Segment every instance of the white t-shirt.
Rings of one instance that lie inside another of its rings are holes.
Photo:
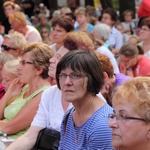
[[[58,85],[54,85],[45,90],[42,94],[41,101],[39,105],[39,107],[37,113],[34,118],[31,124],[31,126],[37,126],[45,128],[45,127],[57,130],[58,131],[60,131],[60,128],[63,117],[65,113],[63,108],[62,105],[61,97],[62,95],[61,90],[56,86]],[[102,100],[106,102],[106,101],[102,95],[101,93],[100,93],[96,95],[102,99]],[[67,110],[73,107],[74,106],[70,103]]]
[[[99,53],[104,54],[109,57],[110,60],[112,64],[114,69],[114,73],[119,73],[120,72],[118,66],[117,62],[114,56],[110,50],[104,46],[100,46],[97,50]]]
[[[58,131],[60,131],[60,128],[63,117],[65,112],[62,106],[61,95],[62,95],[61,92],[56,85],[50,87],[43,92],[37,113],[34,118],[32,123],[31,126],[39,126],[45,128],[45,127],[57,130]],[[70,103],[68,107],[68,109],[69,109],[74,106]]]

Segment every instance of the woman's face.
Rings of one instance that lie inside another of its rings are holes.
[[[139,31],[139,36],[142,41],[145,41],[149,39],[150,37],[150,28],[149,27],[144,25],[144,26],[141,27]]]
[[[70,69],[71,68],[66,68],[68,69],[65,69],[61,71],[59,80],[60,86],[62,93],[62,99],[68,102],[70,102],[75,103],[80,101],[81,103],[81,99],[83,100],[87,95],[88,92],[87,91],[88,77],[83,74],[79,72],[76,72]]]
[[[9,17],[10,14],[14,13],[14,10],[11,5],[9,5],[5,7],[4,10],[6,17]]]
[[[12,81],[16,78],[17,78],[17,76],[9,72],[4,69],[2,69],[2,84],[5,90],[6,91],[7,91]]]
[[[63,41],[67,33],[67,31],[63,28],[58,25],[57,25],[53,27],[52,26],[51,35],[51,39],[53,42],[54,43],[63,43]]]
[[[127,68],[131,68],[137,64],[137,56],[139,55],[136,55],[131,58],[129,58],[121,54],[120,55],[120,64],[125,67]]]
[[[65,54],[69,52],[69,50],[62,46],[55,54],[49,61],[50,63],[48,75],[53,78],[55,78],[56,70],[57,65],[60,60]]]
[[[21,62],[20,60],[20,64],[18,68],[19,73],[21,81],[24,83],[31,83],[34,78],[38,75],[39,75],[38,69],[34,66],[30,55],[30,52],[25,53],[22,57]]]
[[[115,116],[116,115],[120,114],[120,119],[113,118],[111,121],[109,119],[109,125],[112,129],[112,143],[113,147],[122,149],[124,148],[132,150],[140,150],[145,149],[143,145],[150,142],[150,126],[145,122],[141,120],[131,119],[122,119],[121,115],[122,116],[131,117],[140,118],[144,119],[133,110],[135,109],[133,105],[131,103],[124,99],[120,99],[120,101],[123,103],[119,104],[113,104]],[[148,136],[149,134],[149,138],[148,140]]]

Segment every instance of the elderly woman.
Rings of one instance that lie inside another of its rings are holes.
[[[105,42],[107,41],[109,37],[111,32],[111,28],[106,24],[100,23],[102,24],[98,24],[94,26],[93,33],[94,38],[91,37],[96,46],[96,50],[100,53],[107,55],[111,61],[112,65],[113,65],[114,71],[115,73],[119,73],[119,70],[118,65],[114,56],[111,51],[111,47]]]
[[[109,115],[109,125],[112,129],[112,143],[113,147],[118,149],[119,150],[149,150],[150,148],[150,98],[149,100],[150,94],[150,78],[148,77],[137,77],[127,81],[123,85],[118,88],[116,93],[114,94],[112,102],[113,104],[114,109],[114,113]]]
[[[141,47],[131,43],[127,43],[125,44],[121,47],[121,48],[119,52],[120,56],[120,63],[119,68],[120,66],[120,72],[126,75],[134,77],[139,76],[150,76],[150,59],[143,55],[143,49],[141,49]]]
[[[61,46],[62,48],[63,44],[63,41],[67,33],[74,30],[73,22],[72,21],[70,17],[68,16],[57,16],[59,17],[54,17],[51,21],[52,26],[51,35],[51,39],[54,44],[53,44],[49,47],[55,52],[59,50]]]
[[[4,36],[4,38],[1,48],[2,48],[2,52],[5,53],[10,54],[14,56],[16,58],[20,57],[21,53],[27,45],[27,41],[24,36],[20,33],[15,31],[16,32],[10,33]]]
[[[104,79],[100,64],[96,56],[92,53],[81,50],[73,51],[66,54],[60,61],[57,66],[56,77],[58,87],[62,90],[62,98],[67,102],[71,102],[75,108],[71,109],[66,124],[64,120],[61,128],[61,135],[60,150],[69,149],[91,149],[95,150],[100,149],[111,149],[111,130],[109,130],[107,116],[109,112],[112,112],[112,108],[106,103],[97,96],[95,95],[98,94],[104,83]]]
[[[19,67],[18,68],[19,74],[19,78],[15,79],[11,84],[8,89],[1,101],[0,110],[0,130],[8,135],[12,135],[10,137],[14,139],[18,138],[20,136],[25,133],[28,127],[30,126],[31,122],[37,111],[38,106],[40,101],[42,92],[50,86],[50,85],[47,79],[49,77],[48,74],[49,59],[52,57],[53,53],[51,49],[46,45],[41,43],[33,43],[28,46],[23,52]]]

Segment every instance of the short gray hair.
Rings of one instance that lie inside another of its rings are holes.
[[[107,24],[99,23],[95,25],[93,31],[97,33],[99,35],[97,36],[102,36],[102,37],[104,41],[108,40],[109,37],[111,32],[111,29]]]

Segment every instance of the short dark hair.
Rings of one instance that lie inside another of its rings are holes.
[[[140,28],[143,26],[147,26],[150,30],[150,18],[148,17],[144,19],[140,24]]]
[[[104,9],[102,12],[102,15],[101,16],[105,13],[109,14],[111,16],[111,20],[115,22],[117,22],[118,18],[118,16],[116,12],[113,8],[106,8],[108,9]]]
[[[57,16],[53,18],[51,22],[53,28],[54,27],[57,25],[58,25],[66,30],[66,32],[69,32],[74,30],[74,26],[72,20],[69,16],[63,15],[59,15],[61,16]]]
[[[69,68],[74,71],[76,72],[80,72],[84,74],[88,77],[88,80],[87,91],[93,94],[94,95],[98,94],[100,90],[104,84],[104,78],[101,66],[98,59],[94,53],[93,52],[89,52],[82,50],[74,50],[69,52],[65,55],[63,57],[60,61],[57,66],[56,73],[56,79],[58,88],[60,89],[59,76],[59,75],[63,69]]]

